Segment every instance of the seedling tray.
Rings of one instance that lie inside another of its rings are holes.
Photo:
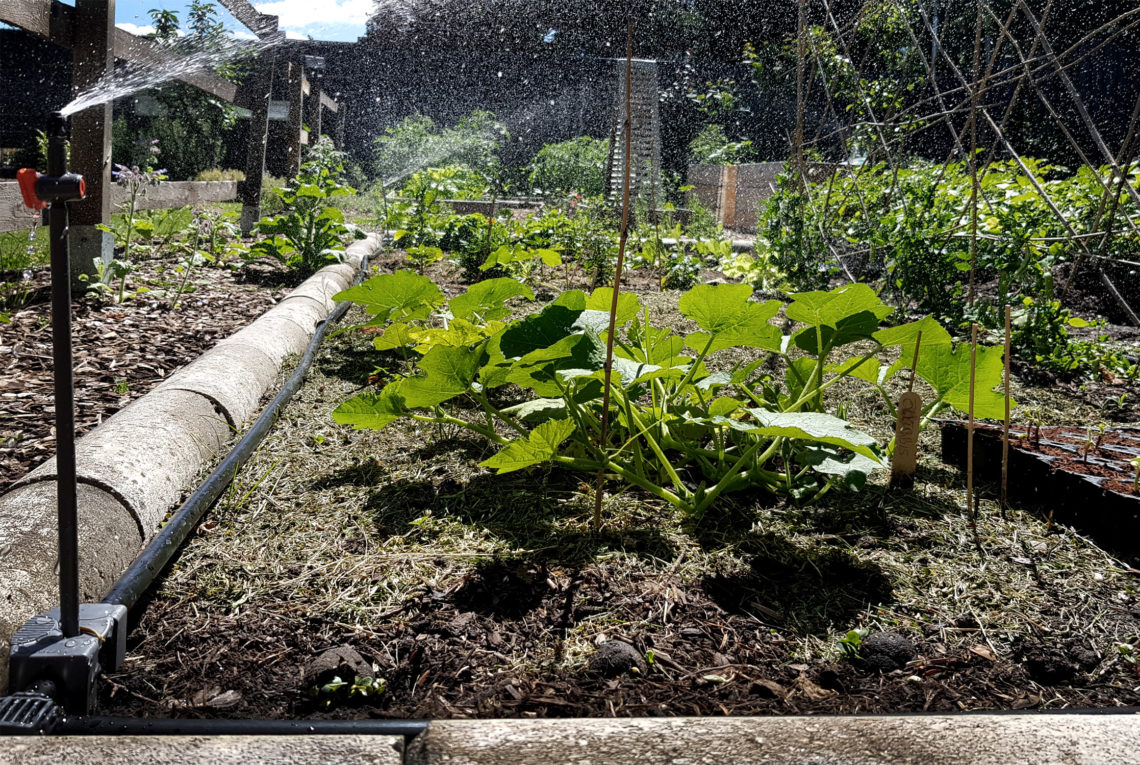
[[[1104,546],[1134,561],[1140,558],[1140,495],[1132,492],[1135,469],[1128,460],[1140,456],[1140,428],[1119,428],[1090,432],[1078,427],[1018,427],[1011,428],[1008,492],[1010,502],[1022,505],[1036,505],[1053,514],[1055,520],[1072,526]],[[999,427],[977,425],[975,429],[974,458],[975,481],[1000,483],[1002,462],[1002,433]],[[960,421],[941,421],[942,460],[965,471],[967,451],[967,424]]]

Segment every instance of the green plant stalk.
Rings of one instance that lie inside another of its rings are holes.
[[[127,214],[127,228],[125,236],[123,259],[125,263],[130,263],[131,248],[133,237],[137,199],[141,189],[141,184],[133,181],[130,185],[130,190]],[[121,304],[125,299],[125,286],[127,274],[125,269],[120,281],[117,302]]]

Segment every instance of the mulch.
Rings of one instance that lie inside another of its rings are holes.
[[[352,635],[318,618],[295,618],[254,608],[228,613],[197,607],[191,624],[185,618],[190,602],[155,600],[128,651],[139,658],[103,687],[102,705],[117,714],[300,719],[557,717],[848,714],[1025,709],[1041,706],[1088,708],[1140,704],[1140,690],[1108,681],[1115,659],[1094,652],[1075,634],[1058,641],[1024,640],[1014,655],[998,659],[968,617],[928,626],[916,641],[917,657],[903,668],[885,672],[849,663],[800,662],[784,632],[773,628],[719,576],[693,581],[663,575],[618,579],[597,564],[571,569],[532,560],[489,560],[446,592],[425,589],[388,618]],[[568,669],[536,661],[544,644],[562,645],[578,625],[603,615],[609,640],[625,642],[653,661],[641,671],[608,676],[589,667]],[[325,705],[307,693],[323,652],[354,652],[387,681],[387,691],[378,697]],[[946,631],[974,632],[976,643],[952,649],[943,642]]]
[[[172,299],[165,294],[174,275],[161,273],[162,263],[147,261],[131,276],[129,284],[154,289],[117,305],[97,296],[75,297],[73,311],[74,374],[77,432],[82,435],[138,397],[150,391],[165,378],[265,312],[291,288],[284,284],[289,275],[267,269],[238,272],[220,268],[199,268],[192,276],[194,291],[182,297],[179,308],[172,308]],[[55,453],[52,345],[48,270],[39,270],[27,284],[29,303],[12,312],[11,323],[0,324],[0,491]]]

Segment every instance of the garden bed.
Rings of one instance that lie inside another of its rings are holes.
[[[914,490],[891,490],[881,472],[859,493],[836,490],[806,509],[753,491],[726,496],[700,521],[647,494],[610,483],[602,532],[593,532],[591,479],[547,466],[497,477],[479,463],[498,451],[490,442],[453,426],[398,420],[381,432],[348,430],[332,422],[332,409],[387,374],[396,362],[373,351],[371,337],[349,332],[331,339],[276,429],[184,550],[132,635],[127,664],[104,685],[102,706],[114,714],[297,718],[324,716],[422,718],[851,713],[1120,706],[1140,703],[1138,573],[1036,508],[999,513],[992,498],[983,499],[976,530],[965,518],[964,477],[935,459],[936,436],[927,431]],[[1024,408],[1057,423],[1087,422],[1097,411],[1085,403],[1020,384],[1014,390]],[[847,402],[849,421],[884,442],[893,422],[879,396],[839,385],[827,395]],[[848,660],[844,646],[860,651],[854,629],[899,635],[876,639],[912,645],[897,668]],[[642,292],[641,299],[657,326],[683,327],[675,293]],[[621,642],[635,671],[607,672],[596,657]],[[448,297],[464,291],[453,268],[439,263],[429,272]]]
[[[1008,487],[1011,501],[1048,507],[1052,517],[1070,524],[1133,563],[1140,563],[1140,497],[1136,482],[1140,462],[1133,464],[1130,460],[1140,458],[1140,432],[1135,428],[1109,428],[1102,423],[1097,427],[1014,427],[1011,431]],[[974,461],[977,478],[993,483],[1001,480],[1002,451],[1002,431],[999,427],[982,426],[975,428]],[[943,422],[941,426],[943,459],[964,470],[967,458],[967,426],[959,422]]]
[[[291,288],[289,274],[260,267],[235,272],[227,268],[198,268],[191,274],[189,289],[174,309],[172,297],[182,277],[173,273],[171,263],[145,259],[131,278],[133,288],[144,287],[150,290],[117,305],[97,296],[76,296],[73,309],[74,367],[77,434],[84,434],[136,398],[158,385],[163,379],[266,311]],[[26,290],[26,304],[12,312],[11,322],[0,326],[0,491],[55,452],[49,287],[51,275],[47,269],[35,271],[20,289]]]

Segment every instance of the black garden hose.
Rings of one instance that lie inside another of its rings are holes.
[[[229,454],[175,513],[156,536],[108,591],[102,602],[132,608],[160,574],[204,515],[233,480],[237,473],[255,452],[276,422],[279,413],[300,387],[330,327],[342,318],[352,304],[344,301],[319,323],[299,364],[281,389]],[[365,257],[354,283],[358,283],[367,272],[369,260]]]
[[[135,718],[91,716],[77,716],[64,719],[50,731],[52,735],[157,735],[166,736],[199,735],[219,736],[234,735],[372,735],[414,737],[426,729],[429,721],[415,720],[276,720]]]

